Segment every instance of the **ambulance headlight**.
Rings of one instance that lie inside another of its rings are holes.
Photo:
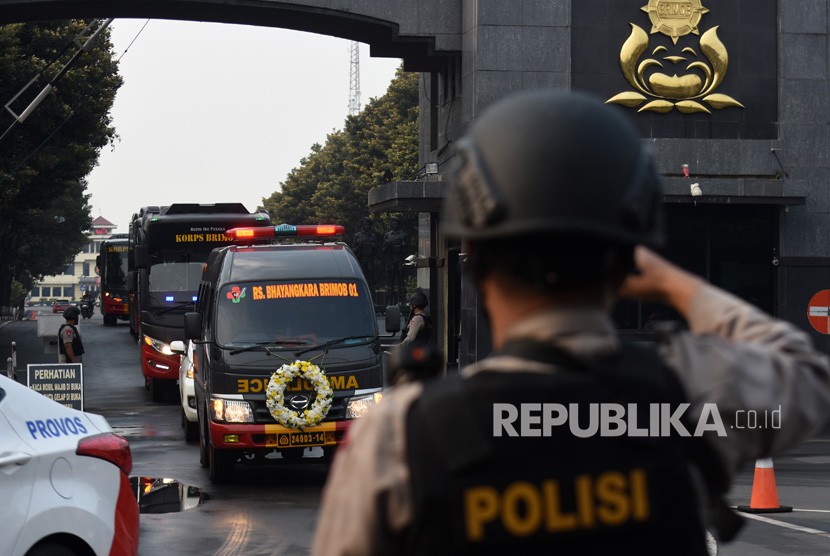
[[[151,347],[160,353],[167,355],[173,355],[174,353],[171,349],[169,344],[161,341],[157,340],[145,335],[144,337],[144,341],[147,345]]]
[[[245,401],[233,400],[228,400],[216,398],[211,398],[211,416],[214,421],[222,421],[230,423],[250,423],[254,422],[254,417],[252,409],[249,403]]]
[[[351,419],[355,419],[364,415],[370,408],[379,403],[382,399],[382,392],[375,392],[375,393],[363,396],[353,397],[349,402],[346,409],[346,418]]]

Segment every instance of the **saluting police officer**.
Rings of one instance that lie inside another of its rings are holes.
[[[705,554],[703,514],[716,516],[726,536],[737,528],[718,501],[738,467],[791,447],[824,425],[830,405],[830,366],[826,357],[815,351],[806,334],[673,265],[648,249],[662,244],[660,185],[649,155],[630,124],[618,111],[584,95],[550,92],[524,93],[498,102],[481,115],[455,150],[459,165],[444,207],[445,233],[461,238],[489,321],[495,354],[461,371],[461,378],[404,384],[388,394],[380,405],[356,422],[328,477],[314,543],[314,554]],[[626,344],[617,334],[608,313],[619,296],[665,303],[685,318],[690,330],[672,332],[660,347]],[[734,429],[737,410],[779,411],[781,428]]]

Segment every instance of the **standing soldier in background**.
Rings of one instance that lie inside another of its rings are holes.
[[[392,386],[399,385],[405,382],[425,380],[439,376],[443,366],[443,360],[440,354],[433,344],[432,340],[433,324],[427,308],[429,301],[426,295],[420,290],[414,293],[409,299],[410,311],[402,336],[404,340],[391,352],[386,366],[387,376],[387,385]]]
[[[63,315],[67,323],[61,325],[58,332],[59,354],[58,362],[62,363],[81,363],[84,350],[82,340],[77,328],[80,309],[73,305],[64,310]]]
[[[706,554],[704,528],[716,526],[725,539],[735,534],[737,519],[721,500],[736,470],[756,459],[781,452],[818,431],[827,420],[830,403],[830,364],[804,333],[662,259],[645,246],[659,247],[662,241],[660,185],[648,153],[630,123],[616,110],[586,96],[548,91],[517,95],[494,104],[473,125],[456,147],[457,172],[452,176],[444,211],[445,233],[460,238],[489,321],[495,354],[445,380],[401,385],[351,428],[349,444],[337,456],[325,487],[313,554],[446,554],[469,553],[528,554]],[[633,345],[620,340],[609,314],[617,297],[663,302],[686,318],[690,331],[673,333],[659,346]],[[597,418],[593,407],[617,407],[640,416],[627,432],[580,429]],[[734,429],[737,410],[771,411],[781,409],[780,428]],[[655,431],[648,410],[657,404],[686,413]],[[704,422],[703,434],[680,435],[684,422],[693,433]]]
[[[429,343],[432,333],[432,322],[431,318],[427,312],[427,307],[429,303],[427,296],[422,291],[416,291],[409,300],[410,312],[402,335],[403,339],[400,345],[403,346],[414,343],[420,343],[424,344]]]

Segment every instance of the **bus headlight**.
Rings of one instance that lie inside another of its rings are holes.
[[[372,407],[380,402],[383,396],[382,392],[375,392],[375,393],[363,396],[353,397],[348,403],[346,410],[346,418],[351,419],[355,419],[362,416]]]
[[[151,347],[160,353],[167,355],[173,355],[174,353],[170,348],[170,344],[152,338],[148,336],[144,335],[144,341],[147,345]]]
[[[213,421],[222,421],[230,423],[250,423],[254,422],[253,412],[249,403],[245,401],[218,399],[220,398],[211,398],[211,403],[210,405]]]

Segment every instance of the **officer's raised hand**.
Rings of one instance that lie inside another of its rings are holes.
[[[629,275],[625,280],[618,291],[619,296],[646,301],[654,301],[661,302],[672,307],[684,316],[687,316],[690,305],[694,296],[703,284],[702,279],[680,268],[661,257],[646,247],[638,246],[635,251],[634,259],[636,272]]]

